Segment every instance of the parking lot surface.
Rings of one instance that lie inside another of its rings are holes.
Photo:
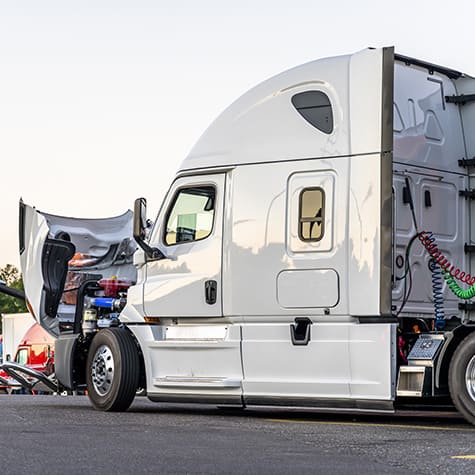
[[[0,400],[0,471],[5,474],[166,473],[217,473],[261,473],[284,474],[288,473],[389,474],[428,473],[475,474],[475,427],[468,424],[455,413],[443,412],[422,413],[413,411],[390,416],[335,414],[274,410],[225,410],[209,406],[187,406],[156,404],[138,396],[127,413],[106,413],[95,411],[84,396],[15,396],[1,395]]]

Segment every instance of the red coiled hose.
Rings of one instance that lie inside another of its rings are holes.
[[[417,236],[430,255],[444,272],[448,272],[452,277],[471,286],[475,284],[475,277],[473,277],[469,274],[464,272],[460,269],[453,266],[438,248],[437,244],[435,243],[435,239],[432,232],[421,231]]]

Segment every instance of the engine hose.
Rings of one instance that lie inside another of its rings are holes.
[[[422,244],[431,256],[434,262],[440,266],[440,271],[452,292],[458,297],[465,300],[475,297],[475,277],[473,277],[469,274],[462,271],[458,268],[455,268],[442,253],[435,242],[435,238],[432,232],[422,231],[418,236]],[[456,279],[471,286],[467,289],[463,289],[457,284]],[[435,305],[435,296],[434,298],[434,307]]]
[[[443,330],[445,327],[445,314],[443,306],[443,284],[440,266],[436,262],[433,258],[429,262],[429,268],[431,272],[432,280],[432,284],[433,302],[435,318],[435,328],[438,330]]]

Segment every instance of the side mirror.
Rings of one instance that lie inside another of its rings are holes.
[[[144,251],[146,255],[149,259],[158,260],[167,257],[157,248],[149,246],[145,241],[147,220],[146,215],[146,198],[136,198],[134,206],[133,236],[137,243]]]
[[[145,233],[146,225],[146,198],[136,198],[134,205],[134,216],[133,231],[133,235],[136,240],[144,240],[146,236],[146,231]]]

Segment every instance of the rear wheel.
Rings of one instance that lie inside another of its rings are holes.
[[[120,328],[100,330],[92,341],[89,351],[86,370],[86,380],[89,398],[96,409],[107,411],[125,411],[133,401],[139,382],[140,365],[137,346],[132,336],[127,330]]]
[[[470,422],[475,425],[475,332],[465,338],[460,344],[455,352],[450,365],[449,372],[449,388],[452,399],[456,407],[463,416]]]

